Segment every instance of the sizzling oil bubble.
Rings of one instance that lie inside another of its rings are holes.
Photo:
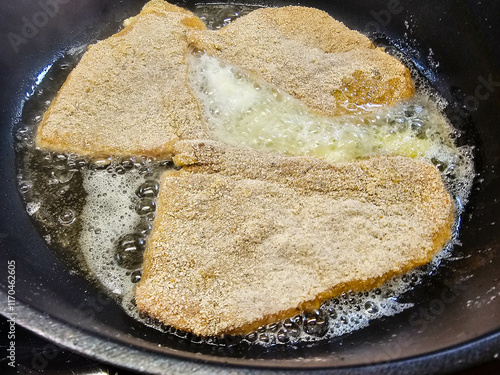
[[[141,280],[142,276],[142,271],[140,270],[135,270],[135,271],[131,273],[131,282],[135,284],[136,283],[137,283]]]
[[[311,312],[304,312],[304,332],[309,335],[314,336],[321,337],[325,336],[328,331],[328,327],[329,317],[328,313],[324,310],[318,310]]]
[[[19,191],[23,194],[27,193],[32,187],[32,183],[29,181],[23,181],[19,183]]]
[[[140,200],[136,205],[135,209],[138,214],[142,216],[143,216],[154,213],[156,208],[156,204],[154,198],[146,198],[141,200]]]
[[[149,234],[152,229],[152,222],[146,218],[145,220],[141,220],[137,226],[136,227],[137,232],[142,235],[147,236],[145,235]]]
[[[374,314],[378,312],[378,308],[376,304],[372,301],[367,301],[364,305],[365,311],[371,314]]]
[[[142,265],[143,254],[145,247],[146,241],[145,237],[137,233],[130,233],[132,234],[127,234],[119,238],[116,245],[115,254],[115,258],[116,262],[120,267],[133,270],[138,268]]]
[[[146,180],[136,191],[136,195],[140,198],[155,198],[157,195],[159,191],[159,184],[157,181],[153,180]]]
[[[59,222],[64,225],[70,225],[74,223],[76,219],[75,213],[70,209],[66,209],[60,214],[59,218]]]
[[[136,189],[143,181],[141,176],[135,171],[122,175],[109,173],[105,168],[100,170],[93,170],[83,171],[83,187],[87,193],[88,197],[81,216],[82,227],[79,246],[87,262],[97,278],[106,290],[121,294],[127,289],[130,278],[126,274],[126,270],[114,261],[116,256],[116,245],[124,234],[133,232],[139,220],[134,211],[129,208],[134,199]],[[122,257],[123,264],[128,266],[128,262],[132,260],[132,256],[124,251]]]

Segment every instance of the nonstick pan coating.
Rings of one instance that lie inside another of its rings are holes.
[[[35,229],[22,203],[16,179],[14,141],[24,100],[31,93],[39,75],[60,53],[72,47],[112,35],[123,20],[139,11],[144,1],[79,0],[6,1],[0,1],[0,103],[1,107],[0,144],[0,309],[5,316],[14,313],[18,323],[64,346],[94,358],[127,368],[161,374],[170,363],[173,374],[189,364],[191,370],[208,366],[231,366],[281,370],[314,370],[327,373],[440,373],[460,369],[492,358],[500,349],[500,194],[498,173],[500,166],[500,52],[498,48],[500,6],[496,3],[465,1],[363,1],[304,1],[299,4],[323,9],[350,27],[369,34],[375,42],[389,43],[409,56],[417,69],[448,102],[447,115],[463,134],[457,141],[461,144],[473,144],[477,175],[467,208],[462,218],[460,236],[461,246],[454,247],[453,260],[446,260],[426,282],[404,297],[415,306],[398,315],[372,322],[367,328],[325,343],[272,349],[245,348],[227,343],[226,347],[217,348],[197,345],[146,327],[126,315],[121,308],[68,269],[53,253]],[[14,310],[8,310],[8,262],[14,260],[16,276]],[[273,6],[295,3],[291,1],[258,3]],[[178,4],[189,8],[195,2],[185,1]]]

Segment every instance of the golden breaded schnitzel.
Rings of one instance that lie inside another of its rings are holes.
[[[376,287],[388,279],[429,261],[450,238],[454,212],[453,205],[436,168],[425,162],[402,157],[375,157],[357,162],[330,164],[314,158],[288,157],[226,146],[216,142],[185,141],[177,144],[176,163],[187,166],[179,171],[169,171],[162,176],[157,214],[144,257],[143,276],[136,289],[135,296],[138,309],[170,326],[202,336],[248,333],[262,325],[293,316],[306,309],[319,307],[321,303],[348,290],[360,290]]]
[[[45,114],[38,130],[37,146],[51,150],[77,153],[90,156],[131,155],[171,157],[170,142],[179,139],[208,138],[209,134],[202,120],[195,100],[191,94],[186,81],[185,55],[187,48],[186,32],[191,29],[205,29],[204,23],[190,12],[161,0],[153,0],[146,4],[140,14],[126,21],[124,29],[118,33],[89,47],[79,63],[69,76]]]
[[[37,134],[37,146],[50,150],[94,156],[125,156],[136,155],[168,158],[172,156],[172,143],[180,139],[214,139],[202,119],[198,103],[192,95],[186,75],[186,55],[192,47],[207,48],[212,54],[258,76],[301,100],[313,110],[329,115],[335,115],[354,112],[366,104],[390,105],[413,94],[413,86],[408,70],[399,61],[373,46],[367,38],[349,29],[323,12],[312,8],[294,7],[259,9],[237,20],[218,31],[207,31],[204,23],[190,12],[161,0],[153,0],[146,4],[140,14],[126,21],[123,30],[107,39],[90,46],[80,62],[70,75],[44,115]]]

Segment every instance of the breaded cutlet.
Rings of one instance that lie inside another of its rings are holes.
[[[92,156],[106,156],[110,155],[127,156],[133,155],[167,157],[171,156],[170,142],[177,139],[208,138],[209,134],[200,116],[197,104],[187,87],[185,56],[187,48],[186,32],[193,29],[202,30],[206,25],[190,12],[161,0],[153,0],[146,4],[139,15],[125,21],[123,30],[116,34],[89,47],[79,63],[69,76],[43,117],[37,136],[37,146],[47,149],[62,152],[72,152]]]
[[[247,333],[263,325],[293,316],[302,311],[319,307],[322,302],[351,289],[358,291],[378,286],[388,279],[430,261],[450,238],[454,212],[453,204],[436,168],[427,162],[401,157],[375,157],[361,161],[332,164],[314,158],[288,157],[227,146],[216,142],[186,141],[177,143],[175,162],[185,167],[178,171],[167,171],[161,178],[156,217],[144,257],[143,276],[134,293],[138,310],[170,326],[202,336]]]
[[[59,152],[72,152],[93,157],[114,155],[119,156],[137,155],[170,158],[172,154],[172,145],[178,139],[214,139],[201,116],[199,104],[192,95],[186,75],[186,55],[194,45],[206,47],[215,55],[255,74],[300,99],[312,109],[328,115],[346,113],[348,108],[369,103],[390,105],[413,94],[413,85],[407,69],[396,60],[373,46],[367,38],[331,18],[326,13],[312,8],[294,7],[260,9],[252,12],[218,31],[208,31],[202,21],[190,12],[161,0],[153,0],[146,4],[140,14],[126,21],[122,31],[89,47],[77,66],[71,73],[44,115],[38,130],[36,142],[38,147]]]
[[[309,108],[324,115],[334,116],[349,113],[361,113],[371,105],[392,105],[399,101],[410,98],[414,93],[414,86],[408,69],[395,58],[389,55],[381,48],[375,48],[369,39],[357,32],[349,29],[342,23],[332,18],[325,12],[317,9],[297,6],[290,6],[279,8],[261,8],[237,19],[219,30],[188,31],[188,40],[195,49],[205,50],[212,55],[258,76],[284,90],[296,98],[303,101]]]

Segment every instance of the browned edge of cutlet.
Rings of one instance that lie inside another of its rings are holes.
[[[396,268],[379,276],[365,279],[358,278],[351,281],[339,284],[321,292],[313,299],[302,302],[295,307],[275,313],[265,315],[261,318],[235,328],[226,330],[219,335],[229,334],[236,335],[246,334],[264,325],[292,317],[304,311],[314,310],[320,307],[324,301],[337,297],[345,292],[352,291],[358,292],[372,289],[380,286],[387,281],[396,276],[404,274],[417,267],[429,263],[436,254],[443,249],[451,237],[453,224],[455,219],[455,209],[449,193],[443,187],[445,195],[443,203],[450,211],[445,215],[447,218],[434,233],[432,237],[432,244],[426,253],[403,264],[398,264]],[[239,159],[242,154],[248,154],[250,160],[252,155],[258,151],[241,149],[235,147],[222,145],[216,142],[197,140],[179,142],[176,146],[176,155],[173,160],[180,166],[184,166],[182,170],[168,173],[173,176],[180,176],[185,173],[209,173],[229,175],[235,170],[230,167],[225,169],[219,167],[226,162],[233,163],[231,157],[237,154]],[[325,163],[314,158],[296,157],[285,157],[273,153],[274,161],[269,162],[269,166],[273,165],[280,170],[279,160],[286,164],[291,161],[297,161],[301,163],[310,162],[321,167]],[[156,318],[161,320],[161,316],[157,316],[138,300],[138,309]],[[249,173],[246,178],[265,179],[264,175],[260,175],[256,172],[239,170],[241,174]],[[437,170],[430,163],[425,163],[425,169],[430,171]],[[185,326],[180,328],[191,333],[200,334]]]

